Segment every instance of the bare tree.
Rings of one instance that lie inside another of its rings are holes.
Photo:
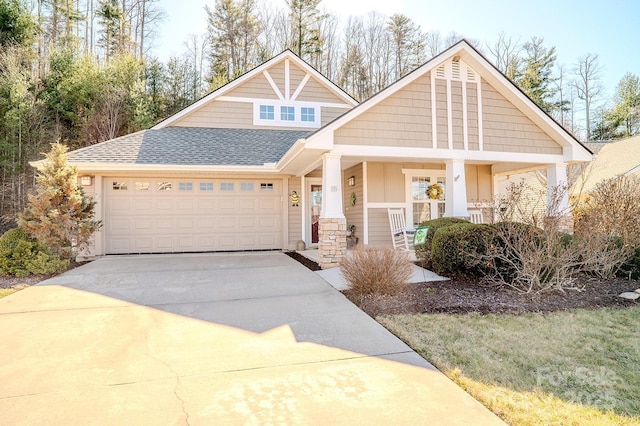
[[[579,58],[575,68],[576,78],[572,84],[576,91],[577,97],[584,101],[585,109],[586,141],[591,141],[591,111],[593,104],[599,97],[603,89],[600,77],[602,69],[598,60],[598,55],[589,53]]]
[[[500,32],[497,40],[491,44],[490,43],[486,43],[487,48],[492,55],[494,60],[494,65],[503,73],[512,80],[515,80],[517,70],[521,61],[520,56],[522,48],[518,40],[506,35],[504,32]]]

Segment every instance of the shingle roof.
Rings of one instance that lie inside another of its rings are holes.
[[[235,129],[171,127],[162,129],[141,131],[68,153],[69,160],[74,163],[150,164],[165,165],[230,165],[251,166],[277,162],[297,140],[309,135],[311,131],[270,130],[256,129]]]

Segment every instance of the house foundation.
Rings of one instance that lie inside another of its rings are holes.
[[[339,266],[346,253],[347,248],[346,227],[346,218],[319,218],[319,224],[318,245],[319,265],[322,269],[326,269]]]

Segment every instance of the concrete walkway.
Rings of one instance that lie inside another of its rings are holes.
[[[237,254],[106,257],[0,300],[0,424],[118,424],[154,425],[263,424],[501,424],[500,420],[315,274],[281,253],[247,253]]]

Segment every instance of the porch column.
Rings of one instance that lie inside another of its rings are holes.
[[[322,198],[322,208],[321,215],[319,219],[319,234],[318,249],[320,261],[320,268],[325,269],[338,266],[346,252],[346,220],[343,210],[343,204],[341,162],[341,154],[328,153],[323,155]]]
[[[566,163],[557,163],[550,165],[547,169],[547,206],[552,205],[552,203],[557,203],[555,210],[548,213],[560,216],[559,226],[561,232],[573,233],[573,219],[569,207],[568,185],[567,172],[567,167]]]
[[[464,160],[458,159],[446,161],[446,184],[445,207],[445,216],[450,217],[469,218],[469,213],[467,207],[467,196],[466,185],[465,164]]]

